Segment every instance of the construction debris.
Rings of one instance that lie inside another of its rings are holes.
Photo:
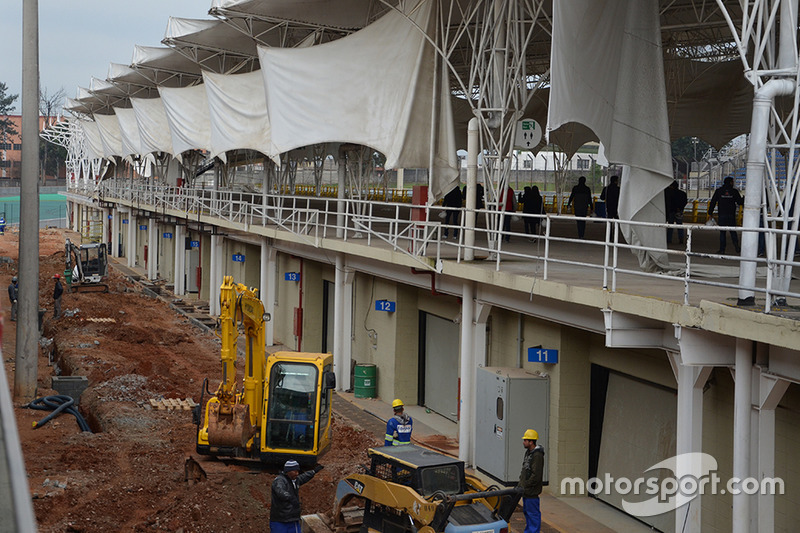
[[[152,408],[159,410],[190,410],[197,405],[190,397],[183,400],[177,399],[150,399],[149,402]]]

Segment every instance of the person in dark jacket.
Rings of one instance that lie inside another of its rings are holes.
[[[17,317],[18,299],[18,277],[13,275],[11,282],[8,287],[8,292],[9,298],[11,305],[11,321],[16,321]]]
[[[531,215],[534,214],[538,215],[543,214],[543,199],[539,191],[538,186],[529,187],[525,187],[522,199],[523,209],[523,213]],[[538,235],[541,219],[534,217],[524,217],[524,224],[526,234]]]
[[[671,185],[665,189],[665,199],[666,221],[669,224],[683,225],[683,216],[684,210],[688,202],[688,198],[686,192],[680,189],[677,181],[673,181]],[[667,230],[667,244],[672,243],[673,230],[670,226]],[[684,231],[678,228],[677,232],[679,243],[684,244]]]
[[[605,201],[606,209],[606,218],[613,219],[619,219],[618,208],[619,204],[620,188],[618,183],[619,177],[615,175],[610,177],[608,185],[601,190],[600,200]]]
[[[506,212],[504,216],[503,228],[505,241],[510,242],[511,223],[513,215],[516,211],[517,207],[517,200],[513,189],[511,186],[507,186],[506,193],[500,198],[504,203],[504,208]]]
[[[586,217],[592,212],[592,192],[586,184],[586,177],[580,176],[577,185],[573,187],[571,194],[568,200],[567,207],[572,205],[574,210],[574,215],[577,217]],[[586,224],[586,220],[579,218],[577,222],[578,235],[579,239],[584,239]]]
[[[539,497],[542,491],[544,459],[544,450],[541,445],[537,445],[538,433],[532,429],[527,429],[523,436],[523,445],[526,450],[523,461],[518,487],[522,488],[523,510],[526,522],[524,533],[539,533],[541,529],[541,514]]]
[[[57,319],[61,316],[61,303],[63,291],[63,287],[60,281],[60,274],[55,274],[53,278],[55,280],[53,296],[54,304],[54,318]]]
[[[294,460],[290,460],[285,463],[283,470],[272,483],[271,490],[270,528],[271,533],[301,533],[301,508],[299,496],[299,487],[312,479],[316,473],[323,469],[323,465],[317,465],[312,469],[301,474],[299,463]]]
[[[736,226],[736,215],[738,207],[743,205],[744,201],[738,190],[734,186],[734,178],[728,175],[723,182],[723,186],[717,189],[714,193],[709,203],[708,212],[709,219],[713,214],[714,210],[718,205],[718,222],[720,226],[729,227]],[[726,231],[720,231],[718,254],[724,254],[726,247]],[[734,245],[736,252],[740,252],[738,233],[730,230],[731,238]]]
[[[444,196],[443,201],[443,206],[446,208],[451,208],[445,210],[445,226],[443,236],[447,239],[449,232],[449,227],[451,224],[455,226],[453,231],[455,240],[457,239],[459,234],[459,228],[460,210],[462,206],[462,192],[457,184],[451,191]]]

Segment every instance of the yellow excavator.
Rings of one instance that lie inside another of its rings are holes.
[[[232,276],[225,276],[221,288],[220,336],[221,342],[222,381],[214,394],[208,391],[208,379],[204,380],[200,403],[195,409],[195,422],[198,427],[196,449],[200,455],[256,459],[277,465],[290,458],[304,465],[312,465],[329,449],[331,441],[331,395],[335,385],[332,354],[281,352],[267,355],[265,348],[265,323],[269,319],[256,290],[234,282]],[[239,324],[244,331],[246,352],[243,378],[238,388],[236,367]],[[201,419],[202,394],[211,394]]]

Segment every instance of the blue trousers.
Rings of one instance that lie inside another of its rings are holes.
[[[269,524],[271,533],[301,533],[302,529],[300,521],[288,522],[282,522],[270,521]]]
[[[523,498],[523,510],[526,521],[526,525],[523,533],[540,533],[541,529],[541,520],[540,501],[538,497],[534,498]]]

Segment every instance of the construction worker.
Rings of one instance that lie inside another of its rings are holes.
[[[541,529],[541,514],[539,497],[542,491],[544,458],[544,450],[541,445],[537,445],[538,433],[532,429],[527,429],[523,436],[523,445],[526,449],[518,487],[523,488],[523,510],[526,521],[525,533],[539,533]]]
[[[53,277],[54,281],[55,280],[53,296],[54,304],[54,318],[57,319],[61,316],[61,302],[63,291],[63,287],[60,281],[61,275],[56,273]]]
[[[13,275],[11,284],[8,287],[8,292],[11,305],[11,321],[16,321],[17,317],[18,295],[18,277]]]
[[[385,446],[394,446],[410,444],[413,422],[410,416],[404,412],[404,405],[403,401],[399,399],[395,399],[392,403],[394,415],[388,420],[385,437]]]
[[[294,460],[287,460],[282,471],[274,480],[271,487],[270,529],[271,533],[301,533],[301,507],[299,495],[299,487],[313,478],[317,473],[323,469],[323,465],[316,465],[313,469],[300,474],[300,464]]]

